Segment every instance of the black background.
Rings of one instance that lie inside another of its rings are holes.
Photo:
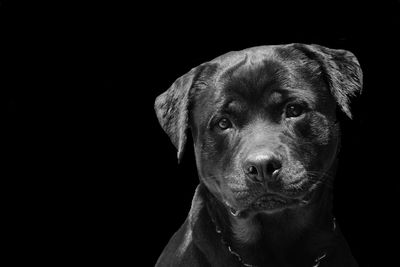
[[[380,266],[397,259],[399,224],[397,217],[399,189],[398,174],[398,122],[399,2],[395,1],[380,1],[374,4],[341,1],[297,5],[284,1],[280,5],[267,2],[220,5],[201,3],[178,5],[152,3],[122,5],[99,1],[84,4],[80,2],[44,3],[0,1],[1,54],[2,128],[6,134],[2,142],[4,149],[3,200],[8,248],[14,262],[25,261],[47,263],[102,263],[113,264],[128,263],[137,266],[152,266],[171,236],[183,222],[189,210],[192,196],[198,182],[192,148],[189,143],[182,163],[177,165],[175,149],[159,126],[153,110],[154,99],[191,68],[229,51],[260,45],[300,42],[350,50],[357,56],[364,72],[364,89],[362,95],[352,101],[353,121],[340,114],[343,135],[338,174],[335,183],[335,214],[354,255],[362,266]]]

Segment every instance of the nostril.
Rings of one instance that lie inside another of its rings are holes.
[[[247,176],[253,181],[260,181],[261,179],[260,174],[257,168],[258,167],[256,167],[252,165],[251,165],[247,167],[246,166],[245,171]]]
[[[278,177],[281,167],[281,161],[277,158],[267,153],[258,153],[250,155],[244,163],[242,170],[247,178],[254,182],[264,182],[271,179],[274,180]]]
[[[270,176],[276,175],[278,170],[281,169],[282,165],[281,165],[280,161],[276,160],[272,160],[267,163],[266,170],[267,174]]]
[[[247,169],[247,173],[250,175],[257,176],[255,175],[259,175],[258,174],[257,168],[253,166],[249,166]]]

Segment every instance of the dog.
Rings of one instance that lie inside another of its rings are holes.
[[[156,266],[266,266],[270,267],[285,266],[307,267],[316,266],[358,266],[332,214],[332,187],[340,144],[340,128],[336,113],[341,112],[351,118],[350,99],[362,92],[362,71],[358,60],[351,52],[319,46],[294,43],[285,45],[260,46],[228,53],[193,69],[175,81],[168,90],[156,98],[155,111],[160,124],[177,149],[178,162],[182,159],[188,134],[192,135],[196,162],[200,183],[196,189],[189,214],[183,225],[173,236],[158,259]]]

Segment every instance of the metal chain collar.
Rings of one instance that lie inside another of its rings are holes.
[[[221,238],[221,242],[222,242],[224,246],[226,246],[231,254],[235,256],[242,265],[248,267],[258,267],[255,265],[249,264],[244,262],[238,253],[234,251],[231,247],[225,240],[222,235],[222,232],[212,217],[210,215],[210,217],[212,221],[215,226],[217,234],[219,234]],[[318,267],[320,264],[321,260],[323,260],[327,255],[327,253],[325,251],[321,256],[317,257],[314,261],[314,265],[311,267]],[[333,227],[333,231],[337,230],[336,229],[336,219],[334,216],[332,223]]]

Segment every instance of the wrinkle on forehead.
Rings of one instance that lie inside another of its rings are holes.
[[[249,100],[253,102],[257,102],[274,91],[287,87],[289,77],[286,69],[279,62],[270,60],[264,60],[263,62],[255,65],[249,64],[244,65],[239,68],[235,69],[235,71],[230,74],[229,79],[222,81],[225,94],[237,96],[243,99]]]
[[[212,63],[216,63],[220,65],[224,70],[232,66],[236,65],[244,59],[248,62],[252,64],[256,64],[261,61],[268,58],[273,58],[276,56],[275,49],[278,46],[260,46],[258,47],[254,47],[246,49],[239,51],[235,51],[229,52],[218,57],[209,62]]]

